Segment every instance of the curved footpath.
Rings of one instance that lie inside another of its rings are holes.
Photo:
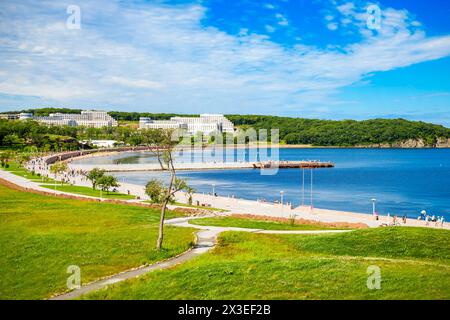
[[[296,230],[292,231],[280,230],[268,230],[230,227],[224,227],[202,226],[189,223],[189,220],[208,217],[212,217],[212,215],[207,216],[169,219],[164,224],[179,227],[185,227],[202,229],[196,233],[196,242],[193,248],[173,258],[160,262],[155,263],[150,265],[146,265],[108,277],[83,286],[70,292],[54,296],[48,300],[66,300],[78,298],[83,295],[106,287],[113,284],[141,276],[152,271],[170,268],[185,262],[194,258],[213,249],[217,242],[217,238],[220,233],[227,231],[236,231],[256,233],[275,234],[311,234],[334,233],[350,232],[353,230],[322,230],[302,231]]]

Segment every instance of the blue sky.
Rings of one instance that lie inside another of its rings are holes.
[[[400,117],[443,124],[450,127],[450,3],[437,0],[389,0],[374,1],[352,0],[232,0],[120,1],[108,0],[88,1],[82,0],[60,1],[19,1],[5,0],[0,2],[0,112],[35,107],[70,107],[130,111],[196,113],[206,112],[281,115],[330,119],[388,117]],[[80,7],[80,29],[67,28],[66,21],[69,16],[66,11],[69,4]],[[369,28],[367,8],[375,5],[381,12],[379,29]]]

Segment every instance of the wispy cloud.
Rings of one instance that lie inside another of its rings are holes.
[[[200,112],[209,111],[242,113],[249,110],[265,113],[280,113],[286,110],[301,110],[332,105],[332,95],[342,88],[365,79],[370,74],[450,56],[450,36],[428,37],[407,11],[383,7],[383,27],[375,33],[365,26],[364,6],[358,7],[350,2],[336,7],[336,18],[327,22],[356,26],[361,36],[360,41],[340,47],[322,49],[302,44],[290,48],[271,41],[267,35],[243,32],[235,36],[213,27],[201,24],[207,10],[200,4],[169,5],[146,3],[127,4],[121,1],[77,1],[82,11],[81,30],[68,30],[65,24],[67,16],[65,6],[53,1],[41,1],[38,6],[32,1],[15,2],[11,1],[0,2],[0,10],[3,14],[0,23],[0,92],[3,96],[22,97],[19,101],[22,107],[28,96],[32,102],[70,106],[90,105],[152,111]],[[290,24],[284,15],[276,16],[279,26]],[[267,32],[274,31],[273,26],[267,26]]]
[[[270,3],[266,3],[265,5],[264,3],[264,7],[267,9],[273,10],[277,8],[274,4]]]
[[[110,81],[115,84],[121,85],[126,87],[137,88],[155,89],[159,89],[163,87],[164,86],[160,83],[143,79],[132,79],[114,76],[110,77],[112,78],[106,78],[105,81]]]
[[[278,13],[274,16],[277,18],[278,22],[279,25],[283,26],[287,26],[289,25],[289,21],[288,20],[283,14],[279,13]]]

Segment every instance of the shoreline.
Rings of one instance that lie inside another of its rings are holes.
[[[319,208],[299,207],[293,208],[290,206],[256,200],[234,198],[229,196],[215,196],[198,193],[193,194],[193,204],[208,206],[225,210],[238,214],[263,215],[288,218],[294,217],[321,221],[324,222],[344,222],[365,223],[370,226],[379,226],[384,223],[390,225],[392,217],[381,215],[378,222],[371,213],[365,213]],[[141,185],[121,182],[119,180],[120,186],[117,192],[133,195],[140,198],[135,200],[138,201],[148,200],[148,196],[145,193],[145,187]],[[75,177],[68,176],[74,185],[91,187],[91,184],[84,178],[79,175]],[[81,156],[88,157],[105,156],[121,152],[108,150],[108,152],[96,152]],[[408,219],[407,225],[416,226],[425,226],[424,220]],[[187,199],[181,192],[176,198],[177,202],[183,203],[187,204]],[[48,166],[42,170],[35,170],[42,174],[51,176],[48,171]],[[123,152],[146,152],[142,150],[128,150]],[[79,169],[74,165],[72,169]],[[431,221],[430,224],[435,225]]]
[[[275,218],[300,219],[310,220],[327,223],[341,223],[364,224],[370,227],[379,227],[383,225],[388,225],[392,223],[392,217],[380,215],[377,221],[372,214],[319,208],[312,208],[305,206],[293,207],[289,204],[283,204],[251,200],[231,197],[219,196],[198,193],[194,193],[192,204],[201,207],[212,207],[224,210],[227,214],[250,215],[262,217],[267,216]],[[138,203],[143,203],[149,199],[145,192],[145,187],[137,184],[123,183],[119,181],[120,185],[118,192],[135,196],[135,199],[124,201],[131,204]],[[33,182],[4,170],[0,170],[0,177],[14,184],[30,189],[41,191],[44,189],[37,182]],[[450,224],[446,221],[443,226],[436,226],[432,221],[427,226],[423,220],[408,218],[406,224],[400,223],[401,217],[398,217],[399,226],[422,227],[450,230]],[[72,180],[74,186],[92,187],[90,183],[79,176]],[[176,202],[188,205],[186,194],[182,192],[178,192],[175,197]],[[87,198],[96,199],[102,201],[108,201],[103,198],[88,197],[75,194],[70,195],[77,198]],[[40,174],[47,174],[46,170],[39,170]],[[49,188],[46,193],[53,193]],[[63,192],[58,192],[58,194],[69,194]],[[177,207],[177,205],[171,205],[171,207]]]
[[[327,223],[341,223],[364,224],[371,228],[380,226],[391,223],[391,219],[386,216],[380,216],[378,221],[370,214],[317,208],[303,207],[299,207],[293,208],[289,205],[285,204],[284,205],[267,202],[220,196],[215,196],[198,193],[193,193],[193,205],[198,204],[205,207],[212,207],[224,210],[230,215],[235,214],[242,215],[267,216],[275,218],[301,219],[310,220]],[[38,185],[41,183],[31,181],[13,174],[4,170],[0,170],[0,177],[18,186],[52,194],[51,188],[46,190]],[[123,183],[119,185],[118,192],[125,194],[129,193],[140,199],[129,200],[124,202],[132,204],[141,203],[149,199],[145,192],[145,187],[137,184]],[[402,223],[398,226],[421,227],[450,230],[450,224],[446,221],[443,227],[434,225],[431,221],[429,225],[425,225],[424,221],[408,218],[406,224]],[[101,201],[110,201],[104,198],[100,198],[85,196],[63,192],[56,192],[55,194],[69,195],[74,198],[87,199],[95,199]],[[187,204],[187,198],[185,193],[179,192],[175,196],[177,202]],[[91,184],[78,178],[74,180],[74,185],[78,186],[91,187]],[[181,207],[183,206],[171,205],[171,207]],[[41,170],[41,174],[45,174],[45,170]]]

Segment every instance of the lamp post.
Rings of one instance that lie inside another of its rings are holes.
[[[304,206],[305,194],[305,170],[306,169],[302,168],[302,204],[301,202],[302,207]]]
[[[280,191],[280,202],[282,206],[283,204],[283,199],[284,191]]]
[[[313,199],[313,173],[314,169],[312,167],[311,170],[311,179],[310,183],[311,181],[310,190],[310,200],[311,210],[315,209],[314,208]]]
[[[371,199],[373,206],[373,215],[375,215],[376,209],[376,201],[378,201],[374,198]]]

